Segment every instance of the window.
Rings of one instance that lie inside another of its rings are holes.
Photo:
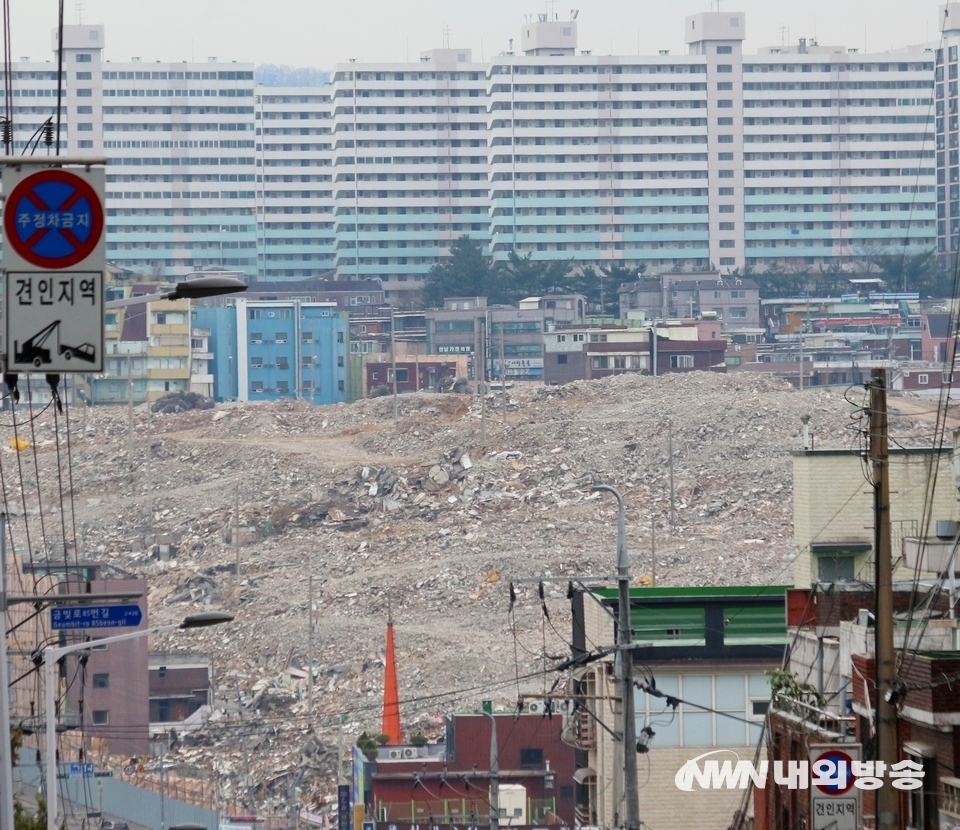
[[[938,790],[936,753],[933,746],[904,742],[904,759],[922,767],[922,787],[907,790],[907,826],[916,830],[937,830],[941,826],[937,820],[938,810]],[[951,795],[957,791],[945,781]]]
[[[733,118],[728,116],[718,117],[717,122],[718,126],[733,126]],[[732,141],[732,137],[727,137],[731,138]]]
[[[918,374],[918,383],[921,385],[927,385],[929,382],[929,378],[928,374]]]
[[[262,343],[262,339],[263,337],[262,332],[250,332],[250,344],[258,344]]]
[[[729,309],[730,318],[735,319],[745,319],[747,316],[747,309],[744,307],[733,307]]]
[[[543,768],[543,750],[540,748],[521,748],[519,764],[521,769],[539,769]]]
[[[732,47],[729,45],[720,45],[722,46],[717,46],[716,51],[717,54],[732,54]]]
[[[761,673],[722,673],[701,675],[685,674],[681,676],[657,673],[656,686],[664,694],[705,707],[711,711],[706,711],[690,706],[681,706],[674,717],[662,720],[662,728],[654,727],[656,734],[654,741],[655,747],[679,747],[748,746],[760,739],[764,716],[755,710],[755,704],[765,704],[770,696],[769,679]],[[663,710],[663,699],[640,692],[636,698],[638,719],[658,719]],[[667,637],[672,639],[670,632],[676,628],[666,628]],[[680,628],[680,642],[684,641],[684,631]]]
[[[93,710],[92,715],[92,724],[98,726],[109,725],[109,710]]]
[[[76,92],[77,97],[92,97],[92,90],[89,88],[78,88]]]
[[[853,581],[855,577],[855,559],[853,555],[835,554],[817,555],[817,572],[818,580],[822,582],[844,582]]]
[[[92,676],[92,688],[109,688],[109,673],[94,673]]]
[[[289,392],[289,385],[288,381],[282,380],[278,380],[276,388],[278,393],[285,394]]]
[[[285,332],[277,332],[275,342],[278,344],[286,344],[288,341],[288,334]]]
[[[568,355],[564,354],[557,355],[557,361],[558,365],[566,365],[568,362]]]
[[[719,222],[719,229],[722,231],[735,231],[735,222]]]
[[[720,170],[718,174],[718,178],[734,178],[734,170]]]
[[[396,379],[397,383],[405,383],[409,381],[409,369],[405,368],[398,368],[396,371]],[[387,378],[388,382],[392,383],[394,378],[394,371],[392,368],[387,370]]]
[[[287,356],[278,356],[277,358],[276,367],[281,370],[285,370],[289,368],[289,365]]]
[[[92,80],[92,72],[76,72],[76,80]]]
[[[76,62],[81,63],[88,63],[92,62],[92,58],[91,54],[85,54],[81,53],[76,55]]]
[[[718,143],[733,143],[733,135],[718,135],[717,137]]]
[[[251,384],[251,392],[263,392],[264,388],[264,385],[262,381],[252,381]]]
[[[597,369],[608,369],[608,356],[593,356],[591,362],[592,368]]]
[[[734,187],[720,187],[718,190],[718,195],[723,196],[734,196]]]
[[[670,355],[670,362],[671,368],[693,368],[694,364],[694,359],[693,355]]]
[[[735,248],[735,240],[724,239],[719,241],[719,248]]]

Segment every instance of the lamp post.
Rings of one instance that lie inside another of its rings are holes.
[[[104,302],[104,308],[109,309],[117,308],[163,300],[199,299],[209,297],[242,292],[247,289],[247,285],[240,280],[232,277],[218,276],[211,276],[198,278],[177,283],[172,291],[142,295]]]
[[[622,730],[624,783],[623,794],[625,805],[624,830],[639,830],[640,825],[637,774],[637,749],[633,677],[632,640],[629,586],[630,578],[625,525],[625,512],[622,496],[616,488],[602,484],[593,486],[593,491],[603,491],[612,493],[618,501],[618,555],[617,559],[619,622],[618,650],[621,664],[622,698]]]
[[[59,766],[56,757],[55,667],[58,660],[68,654],[91,649],[95,646],[115,643],[178,630],[212,626],[231,621],[234,616],[221,612],[208,612],[186,617],[181,623],[158,626],[118,635],[73,644],[62,647],[48,647],[43,650],[43,659],[45,674],[45,706],[47,830],[57,830],[57,778]]]

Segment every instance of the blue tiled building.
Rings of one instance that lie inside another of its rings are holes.
[[[348,401],[347,356],[349,352],[349,330],[347,313],[337,311],[335,303],[309,303],[297,301],[250,301],[238,298],[233,307],[196,309],[195,324],[211,329],[210,343],[214,356],[212,367],[216,400],[267,401],[290,397],[321,405]]]

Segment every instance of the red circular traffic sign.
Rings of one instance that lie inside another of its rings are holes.
[[[839,796],[849,791],[854,784],[854,779],[851,756],[838,749],[829,749],[822,753],[814,760],[813,766],[824,762],[834,767],[828,777],[837,778],[837,784],[824,784],[816,783],[815,786],[822,792],[831,796]],[[840,766],[843,765],[843,773],[842,784],[840,777]],[[819,777],[816,770],[812,770],[814,777]]]
[[[97,246],[104,231],[104,215],[99,196],[87,180],[69,171],[61,169],[50,169],[28,175],[15,186],[6,201],[3,220],[6,241],[17,255],[30,264],[45,269],[61,269],[73,266],[87,258]]]

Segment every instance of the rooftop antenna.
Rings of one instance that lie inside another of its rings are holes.
[[[443,41],[445,50],[450,48],[450,38],[451,30],[450,26],[445,24],[443,27]]]
[[[82,0],[76,0],[75,6],[75,10],[77,26],[82,24],[83,3]]]
[[[785,25],[780,26],[781,42],[781,46],[786,46],[789,38],[789,26]]]
[[[712,6],[713,5],[717,6],[716,7],[716,11],[719,13],[721,10],[721,4],[722,0],[713,0]]]
[[[547,0],[546,5],[548,12],[547,20],[553,19],[553,20],[557,19],[556,8],[556,0]]]

